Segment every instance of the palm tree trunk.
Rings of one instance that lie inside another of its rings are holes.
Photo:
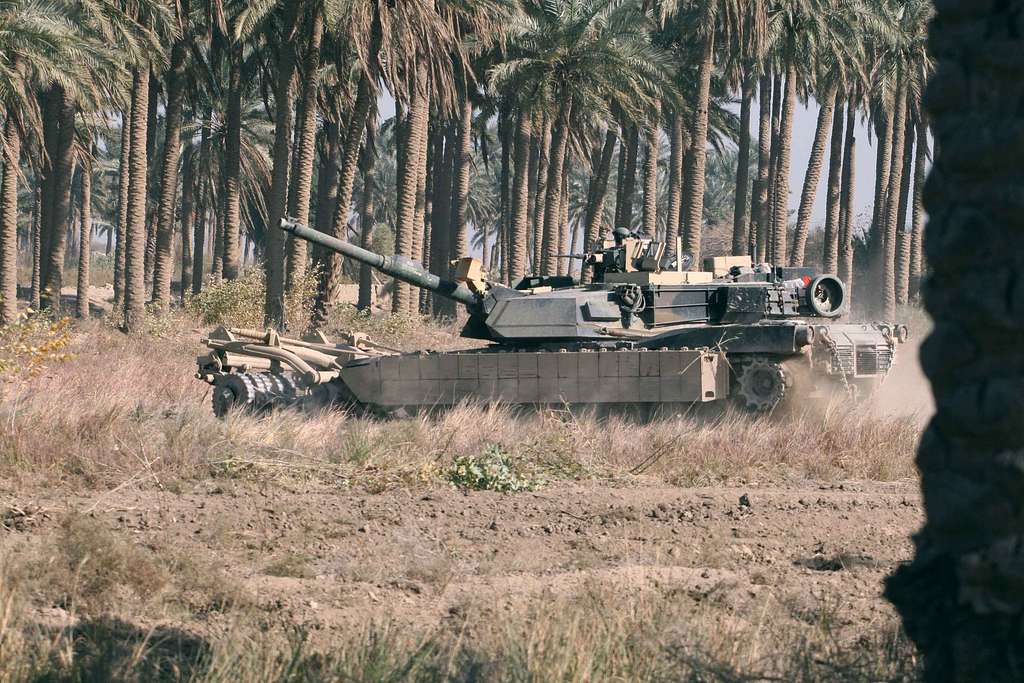
[[[173,273],[173,254],[172,245],[175,223],[175,202],[177,190],[183,103],[185,92],[185,62],[187,46],[182,38],[174,43],[171,54],[171,65],[167,77],[167,101],[165,109],[165,139],[161,164],[161,181],[157,215],[154,272],[154,305],[162,310],[169,308],[171,296],[171,280]]]
[[[917,140],[914,175],[911,245],[910,250],[909,283],[909,298],[915,298],[919,295],[923,266],[922,243],[924,225],[924,219],[923,194],[928,153],[928,132],[927,125],[922,117],[917,126]]]
[[[157,191],[158,185],[157,170],[160,164],[152,163],[157,157],[159,102],[160,87],[159,80],[155,73],[151,72],[149,79],[149,90],[147,120],[147,159],[150,160],[147,196],[146,223],[146,245],[144,261],[145,273],[145,286],[146,292],[152,294],[155,268],[156,240],[156,200],[152,195]]]
[[[769,167],[769,184],[766,232],[766,259],[774,264],[777,259],[775,252],[775,223],[776,205],[778,193],[778,177],[779,155],[781,148],[783,93],[784,82],[781,73],[777,73],[773,76],[772,99],[772,131]]]
[[[776,265],[786,266],[788,229],[790,175],[793,126],[796,103],[797,72],[795,63],[791,62],[787,67],[786,82],[780,127],[778,165],[776,176],[776,194],[774,200],[773,253],[775,257]]]
[[[326,234],[330,234],[333,217],[333,209],[336,204],[339,180],[339,168],[341,152],[341,127],[337,119],[332,116],[325,119],[321,133],[321,143],[317,173],[317,206],[314,225],[315,229]]]
[[[41,201],[42,195],[41,187],[37,176],[33,190],[34,197],[33,201],[34,205],[32,229],[32,274],[30,307],[32,311],[40,311],[40,295],[41,253],[42,211]],[[114,311],[119,310],[115,306]]]
[[[205,269],[205,254],[207,238],[206,231],[209,206],[213,199],[210,189],[210,179],[203,177],[210,165],[212,151],[211,130],[211,112],[208,108],[204,115],[200,137],[199,160],[200,175],[199,188],[199,205],[198,218],[195,222],[193,244],[192,293],[197,294],[201,292]]]
[[[671,119],[668,202],[665,238],[667,253],[675,254],[680,221],[682,204],[684,165],[684,128],[681,113],[673,112]],[[597,239],[595,234],[592,239]]]
[[[89,293],[91,249],[90,250],[92,221],[91,208],[92,180],[92,148],[82,153],[80,162],[81,168],[80,202],[79,219],[80,223],[79,240],[79,253],[76,294],[77,316],[82,319],[87,319],[90,313],[89,304]]]
[[[429,117],[429,100],[427,96],[427,68],[421,64],[417,69],[416,76],[411,86],[411,97],[403,144],[405,157],[404,163],[405,171],[399,175],[396,204],[397,224],[395,243],[396,253],[412,259],[415,243],[415,232],[421,228],[416,225],[416,203],[419,181],[420,152],[423,142],[418,138],[424,128],[423,122]],[[411,310],[413,301],[418,300],[407,283],[394,281],[392,308],[393,313],[405,313]],[[466,153],[467,158],[471,152],[470,132],[463,113],[463,120],[460,124],[460,150],[463,144],[470,146]],[[468,160],[464,162],[459,159],[465,173],[465,183],[457,178],[454,184],[456,193],[463,187],[468,194],[469,176]],[[453,231],[459,231],[459,212],[458,203],[468,201],[465,196],[455,196],[456,218],[453,224]],[[462,105],[463,112],[468,108],[471,117],[472,105],[466,100]],[[461,216],[464,222],[465,209],[463,205]],[[453,243],[459,238],[455,233]]]
[[[623,175],[619,176],[620,195],[619,200],[621,208],[617,210],[621,227],[631,228],[632,222],[639,149],[639,126],[632,122],[627,128],[624,141],[625,147],[625,164],[623,168]]]
[[[896,297],[895,280],[896,234],[898,219],[899,195],[902,176],[905,139],[907,84],[906,78],[901,76],[895,103],[896,107],[891,120],[893,124],[892,149],[892,168],[890,172],[886,211],[884,218],[884,259],[882,263],[884,287],[882,301],[886,320],[893,320],[895,316]]]
[[[824,235],[823,272],[833,274],[838,273],[839,246],[840,236],[839,224],[843,158],[844,128],[844,108],[841,103],[833,107],[834,110],[830,146],[830,155],[826,205],[826,214]]]
[[[889,176],[891,169],[891,161],[893,134],[892,115],[891,107],[884,103],[874,107],[875,128],[878,145],[876,160],[875,188],[872,221],[868,238],[873,268],[877,266],[884,251],[884,224],[887,205],[887,193],[889,185]],[[880,272],[876,275],[881,276]]]
[[[653,239],[657,231],[657,167],[659,152],[660,115],[660,103],[652,114],[653,120],[645,129],[646,135],[646,149],[644,165],[644,193],[643,216],[643,231],[646,236]]]
[[[186,300],[188,291],[192,281],[193,256],[192,251],[192,237],[194,228],[195,210],[194,198],[195,194],[195,178],[194,173],[195,153],[188,153],[183,161],[181,220],[181,258],[179,298],[183,305]]]
[[[15,115],[9,111],[4,128],[4,139],[2,147],[3,169],[0,184],[0,324],[10,324],[18,318],[17,301],[17,248],[18,178],[20,160],[21,140]]]
[[[1024,485],[1020,456],[1024,449],[1024,403],[1020,400],[1023,328],[1020,273],[1024,270],[1024,214],[1020,211],[1021,183],[1019,151],[1024,140],[1024,115],[1020,107],[1020,74],[1024,68],[1024,41],[1017,4],[963,0],[938,3],[929,38],[938,64],[927,96],[939,154],[928,181],[926,205],[930,219],[926,238],[931,271],[925,301],[935,328],[922,348],[922,364],[935,396],[936,412],[922,438],[917,457],[926,516],[924,527],[915,535],[916,557],[888,580],[886,593],[901,614],[906,631],[923,655],[925,681],[1013,681],[1022,679],[1024,600],[1024,524],[1021,513]],[[978,273],[994,274],[998,283]]]
[[[298,18],[298,2],[286,3],[281,32],[284,40],[277,50],[277,70],[274,88],[274,114],[275,130],[272,154],[271,186],[269,196],[268,214],[269,220],[265,237],[266,257],[265,261],[266,285],[264,308],[265,321],[268,326],[282,328],[284,324],[285,236],[278,227],[287,210],[289,179],[292,151],[294,74],[296,61],[295,42],[293,34]]]
[[[498,119],[498,132],[501,148],[501,164],[499,176],[500,189],[499,218],[497,222],[495,243],[498,247],[499,259],[491,264],[497,272],[499,281],[505,283],[509,278],[510,255],[512,238],[511,234],[512,228],[510,219],[512,199],[512,173],[511,169],[515,133],[512,123],[514,114],[510,107],[502,105]],[[479,229],[485,229],[483,225]]]
[[[772,77],[766,72],[760,77],[759,92],[759,117],[758,174],[755,186],[755,202],[754,213],[756,221],[754,259],[755,263],[763,263],[766,259],[769,219],[769,176],[771,153],[772,121]]]
[[[527,258],[528,262],[527,271],[532,274],[538,272],[539,262],[535,255],[539,247],[535,239],[535,223],[537,184],[537,170],[539,162],[541,141],[541,116],[535,111],[531,116],[531,141],[529,157],[527,192]]]
[[[377,189],[376,174],[375,170],[377,154],[376,149],[376,122],[371,116],[367,126],[367,136],[361,159],[363,179],[360,214],[360,246],[365,249],[372,249],[373,244],[372,240],[375,221],[375,200]],[[357,307],[361,310],[369,310],[373,303],[373,287],[372,270],[367,264],[361,264],[359,274],[359,290]]]
[[[547,175],[542,244],[541,274],[545,276],[555,276],[559,270],[557,260],[561,216],[560,205],[562,190],[562,179],[569,135],[569,127],[572,104],[569,93],[562,93],[559,111],[553,130],[551,148],[551,157]]]
[[[448,263],[450,258],[452,197],[451,191],[455,160],[455,140],[450,125],[446,125],[442,134],[443,141],[438,144],[443,146],[443,153],[435,155],[435,161],[441,165],[435,171],[434,195],[432,223],[433,223],[431,246],[432,253],[430,260],[432,272],[443,277],[448,276]],[[432,311],[436,318],[449,317],[454,313],[454,306],[451,300],[436,294],[432,294]]]
[[[855,135],[857,108],[857,99],[852,92],[847,103],[846,125],[843,160],[842,181],[840,196],[840,219],[839,223],[840,255],[840,263],[839,274],[852,297],[854,274],[854,261],[853,240],[856,141]]]
[[[68,224],[71,211],[71,189],[75,163],[74,146],[76,104],[69,94],[61,90],[59,94],[59,132],[57,138],[57,147],[51,159],[51,167],[53,171],[53,210],[51,216],[49,235],[43,255],[44,264],[41,305],[52,310],[55,315],[60,315],[60,296],[62,287]]]
[[[528,221],[529,186],[528,178],[531,141],[531,112],[520,110],[516,118],[514,173],[512,192],[511,230],[510,249],[508,261],[509,279],[514,282],[525,274],[526,264]]]
[[[750,161],[749,161],[751,138],[750,127],[753,93],[755,85],[752,68],[747,67],[744,71],[742,83],[739,138],[738,147],[732,247],[732,255],[746,255],[749,251],[748,239],[750,216],[750,203],[748,194]]]
[[[568,168],[568,164],[563,164],[563,168],[559,204],[558,255],[568,254],[569,234],[569,223],[568,219],[569,209]],[[558,275],[568,275],[570,268],[570,259],[562,258],[557,258],[558,270]]]
[[[466,255],[468,242],[467,229],[469,193],[470,183],[470,170],[472,162],[472,133],[471,128],[473,107],[467,96],[461,103],[461,114],[459,123],[453,183],[453,205],[451,231],[452,237],[450,245],[451,249],[450,255],[451,259],[457,259]]]
[[[127,332],[132,333],[143,331],[145,319],[145,297],[146,199],[148,160],[147,142],[149,83],[149,70],[148,65],[134,68],[131,96],[131,105],[128,173],[129,177],[127,218],[125,240],[125,304],[124,327]]]
[[[706,150],[710,101],[710,86],[714,63],[714,35],[712,32],[705,40],[698,75],[696,109],[690,141],[690,147],[686,171],[687,185],[685,189],[684,212],[685,229],[683,238],[684,250],[693,255],[694,263],[699,265],[702,236],[705,183]]]
[[[431,89],[424,95],[426,112],[417,122],[419,129],[416,133],[416,139],[419,146],[416,152],[416,162],[413,169],[416,179],[416,199],[413,224],[413,247],[411,257],[415,262],[424,263],[424,250],[426,239],[426,209],[427,171],[431,160],[429,130]],[[410,291],[408,314],[418,314],[421,306],[420,302],[424,300],[423,289],[415,288]]]
[[[225,164],[223,185],[224,199],[224,224],[222,238],[222,268],[224,280],[232,280],[238,277],[240,268],[239,259],[239,242],[241,223],[240,199],[241,187],[240,163],[241,145],[242,55],[242,43],[237,43],[231,47],[227,105],[225,127]]]
[[[534,219],[534,274],[539,275],[543,273],[543,241],[548,181],[547,181],[551,150],[551,125],[550,120],[546,114],[541,117],[541,132],[539,144],[539,155],[537,167]]]
[[[802,266],[804,262],[806,243],[818,187],[824,162],[825,149],[829,136],[837,94],[837,86],[833,84],[829,86],[821,103],[815,132],[801,196],[794,239],[789,259],[790,266]]]
[[[315,75],[319,70],[324,21],[322,13],[316,4],[303,61],[303,77],[298,108],[298,133],[294,154],[294,173],[291,179],[291,193],[289,197],[289,210],[300,223],[308,225],[310,212],[313,171],[315,156],[318,81]],[[288,291],[296,291],[305,272],[306,258],[306,246],[303,240],[292,238],[288,241],[286,277]],[[344,199],[346,211],[344,229],[347,224],[347,210],[351,203],[352,185],[355,172],[355,159],[353,158],[351,171],[342,170],[339,179],[338,200]],[[357,156],[361,142],[366,113],[358,108],[353,114],[352,126],[358,125],[358,132],[354,147]],[[272,225],[269,230],[276,230],[278,226]]]
[[[913,173],[915,133],[914,123],[908,110],[906,118],[905,138],[902,170],[899,194],[899,206],[897,214],[895,256],[896,305],[907,304],[909,292],[909,267],[911,243],[911,236],[906,230],[907,216],[910,200],[910,186]]]

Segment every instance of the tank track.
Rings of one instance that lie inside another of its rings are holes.
[[[254,373],[224,373],[217,377],[214,383],[213,398],[213,412],[218,417],[223,417],[234,410],[258,412],[277,407],[285,407],[297,404],[302,396],[293,378],[286,374]]]

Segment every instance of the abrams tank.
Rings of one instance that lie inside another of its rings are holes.
[[[593,274],[593,282],[581,285],[570,277],[527,276],[510,286],[490,280],[473,257],[457,260],[452,279],[439,277],[403,256],[383,256],[287,220],[281,226],[290,234],[371,266],[382,273],[457,301],[469,312],[462,337],[489,342],[484,348],[455,352],[399,353],[356,337],[336,344],[318,333],[298,340],[281,338],[272,332],[218,330],[206,341],[211,353],[199,358],[199,377],[214,385],[215,410],[219,415],[238,404],[255,407],[302,402],[339,402],[385,412],[450,405],[466,399],[537,405],[669,407],[729,399],[751,412],[769,412],[821,390],[839,388],[855,396],[869,391],[891,371],[898,344],[907,340],[907,327],[890,322],[840,323],[848,308],[845,286],[837,277],[805,269],[754,265],[748,257],[707,258],[704,270],[694,271],[691,257],[676,247],[620,230],[585,254],[576,255]]]

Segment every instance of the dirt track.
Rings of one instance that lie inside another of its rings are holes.
[[[347,491],[291,490],[233,482],[197,484],[195,491],[175,494],[153,490],[102,494],[89,498],[20,495],[21,508],[42,508],[20,531],[8,532],[9,548],[48,542],[67,510],[89,510],[102,525],[159,553],[180,552],[235,579],[271,625],[300,624],[310,629],[316,641],[372,615],[430,627],[471,607],[487,616],[597,585],[632,592],[656,589],[662,595],[683,595],[697,603],[710,598],[733,613],[747,614],[767,598],[777,600],[796,620],[814,614],[828,599],[841,599],[841,617],[848,625],[873,621],[890,610],[880,597],[882,578],[912,553],[908,538],[921,521],[920,499],[913,483],[880,484],[871,482],[773,487],[679,489],[638,481],[626,486],[593,483],[552,485],[532,494],[462,493],[453,489],[387,492],[373,495]],[[185,625],[198,633],[219,628],[215,621]]]

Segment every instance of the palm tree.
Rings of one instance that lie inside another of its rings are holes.
[[[558,271],[558,248],[560,235],[562,182],[573,130],[572,117],[610,120],[612,107],[640,122],[671,81],[667,54],[650,44],[651,21],[636,5],[605,0],[569,0],[564,3],[526,3],[524,14],[513,23],[511,30],[513,45],[508,59],[490,70],[489,79],[492,89],[503,92],[530,92],[536,94],[535,101],[543,105],[551,124],[550,158],[544,176],[540,263],[540,274],[553,275]],[[541,210],[536,211],[539,223]]]
[[[1024,72],[1024,35],[1019,31],[1019,5],[964,1],[939,3],[929,40],[939,64],[928,91],[929,119],[935,122],[937,155],[924,201],[930,217],[926,238],[931,274],[925,286],[926,306],[935,323],[921,360],[936,397],[936,412],[922,440],[916,462],[921,473],[926,522],[915,538],[916,557],[888,580],[887,594],[902,615],[906,630],[924,655],[926,681],[1020,680],[1024,634],[1019,627],[1024,611],[1020,587],[1024,582],[1019,504],[1024,478],[1017,456],[1024,448],[1024,407],[1019,398],[1022,351],[1016,341],[1024,334],[1016,276],[1024,266],[1024,219],[1017,205],[1022,191],[1018,154],[1024,123],[1020,106],[1020,73]],[[994,295],[991,280],[976,278],[981,259],[989,272],[1004,274],[1002,295]]]

